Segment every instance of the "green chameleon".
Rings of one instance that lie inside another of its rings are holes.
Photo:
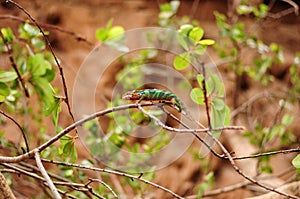
[[[142,90],[134,90],[126,92],[122,97],[122,99],[127,100],[138,100],[138,104],[139,103],[143,100],[146,101],[152,101],[169,102],[171,103],[178,108],[178,111],[181,112],[183,107],[181,102],[177,96],[173,93],[168,91],[156,89],[144,89]]]

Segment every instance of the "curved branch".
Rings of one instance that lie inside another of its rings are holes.
[[[22,136],[24,140],[26,148],[26,152],[29,152],[29,145],[27,140],[26,135],[23,129],[19,123],[12,117],[1,110],[0,109],[0,113],[9,119],[14,123],[15,123],[20,130],[22,134]]]

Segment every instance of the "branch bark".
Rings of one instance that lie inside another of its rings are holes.
[[[7,183],[5,178],[1,172],[0,173],[0,199],[15,199],[15,197],[12,192],[8,184]]]

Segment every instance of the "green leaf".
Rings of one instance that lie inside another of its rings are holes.
[[[300,172],[300,154],[298,154],[292,161],[293,166],[296,168],[296,171],[298,175]]]
[[[202,55],[206,52],[207,46],[201,45],[197,45],[193,50],[193,52],[199,55]]]
[[[10,90],[9,86],[8,86],[4,83],[0,82],[0,103],[5,101],[6,97],[10,94]]]
[[[1,32],[3,36],[6,41],[6,42],[10,43],[14,40],[13,39],[14,36],[12,31],[11,28],[3,28],[2,27]]]
[[[35,87],[34,88],[38,94],[39,98],[43,101],[43,107],[45,116],[49,116],[54,109],[55,108],[54,91],[54,90],[51,85],[45,78],[38,77],[34,77],[30,79],[31,84]]]
[[[178,30],[179,33],[183,35],[188,36],[190,32],[194,27],[193,25],[189,24],[185,24],[179,27],[181,28]]]
[[[27,61],[28,70],[29,70],[32,76],[41,76],[45,74],[47,69],[52,70],[52,68],[51,63],[44,59],[44,58],[43,54],[36,54],[34,55],[29,57]]]
[[[59,114],[61,111],[61,100],[59,98],[55,98],[55,103],[52,113],[52,121],[55,126],[57,126],[58,122]]]
[[[205,39],[201,40],[197,42],[198,44],[208,46],[206,45],[211,45],[215,44],[215,41],[211,39]]]
[[[198,74],[197,76],[197,80],[200,88],[204,87],[203,86],[203,82],[204,78],[203,74]]]
[[[281,120],[282,125],[287,126],[291,124],[293,122],[294,118],[295,117],[285,114],[282,119],[282,122]]]
[[[226,105],[225,106],[225,114],[224,125],[230,125],[231,116],[229,107]]]
[[[125,32],[123,27],[119,26],[115,26],[113,27],[108,31],[107,40],[116,41],[117,41],[121,40],[124,36],[124,32]]]
[[[4,83],[0,82],[0,95],[4,96],[8,96],[10,92],[10,90],[9,86]]]
[[[96,37],[100,43],[101,42],[102,42],[106,40],[108,36],[108,31],[105,29],[100,28],[96,30]]]
[[[202,90],[199,88],[193,88],[190,94],[191,99],[196,103],[201,105],[204,104],[204,95],[203,90]]]
[[[216,110],[221,111],[219,110],[224,110],[225,106],[224,100],[218,98],[214,98],[212,101],[213,106]]]
[[[188,51],[189,50],[189,46],[191,46],[189,39],[186,35],[179,32],[178,31],[176,38],[177,36],[177,40],[179,43],[184,49],[184,50]]]
[[[186,68],[189,65],[191,57],[189,53],[186,52],[176,56],[173,63],[174,67],[178,70],[182,70]]]
[[[44,40],[43,40],[39,38],[35,37],[31,39],[31,42],[33,46],[35,49],[35,50],[39,51],[44,50],[46,46]]]
[[[19,28],[20,35],[19,36],[20,38],[25,39],[30,39],[35,37],[39,35],[40,33],[39,29],[27,23],[23,24],[21,24]]]
[[[0,70],[0,82],[10,82],[16,79],[18,78],[16,77],[18,77],[16,72],[10,71],[6,71]]]
[[[202,28],[198,27],[194,27],[190,32],[188,36],[194,41],[197,42],[202,38],[204,34],[204,30]]]

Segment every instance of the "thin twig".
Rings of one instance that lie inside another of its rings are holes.
[[[38,149],[34,149],[35,158],[37,165],[37,166],[40,170],[41,173],[44,177],[47,182],[49,187],[52,192],[55,199],[61,199],[61,197],[58,191],[53,182],[49,176],[42,163],[40,157],[39,151]]]
[[[209,129],[211,129],[212,128],[210,115],[209,112],[209,106],[210,108],[208,97],[208,93],[206,87],[206,73],[204,65],[204,63],[201,63],[201,67],[203,76],[202,85],[203,92],[205,105],[206,109],[207,120]]]
[[[23,78],[20,73],[16,64],[13,56],[13,52],[10,45],[7,42],[2,33],[1,31],[0,34],[0,35],[4,43],[5,44],[8,51],[9,57],[10,62],[18,77],[18,79],[20,83],[24,93],[27,98],[29,97],[29,93],[25,85],[24,79]]]
[[[103,185],[108,189],[109,189],[112,194],[113,194],[115,198],[118,198],[117,194],[116,194],[110,186],[104,182],[102,180],[98,179],[89,178],[89,183],[87,183],[87,185],[93,182],[97,182]]]
[[[80,42],[81,41],[85,42],[86,43],[90,46],[93,46],[93,43],[75,32],[69,30],[65,30],[67,29],[55,25],[43,23],[39,23],[39,24],[41,27],[57,31],[68,34],[74,37],[75,37],[76,40]],[[27,22],[32,25],[34,25],[34,22],[28,22],[27,20],[17,16],[9,15],[0,15],[0,19],[8,19],[17,21],[25,23]]]
[[[19,129],[20,130],[25,143],[26,148],[26,152],[29,152],[29,145],[27,140],[26,135],[23,129],[19,123],[12,117],[1,110],[0,109],[0,113],[9,119],[14,123],[16,124],[16,125]]]

